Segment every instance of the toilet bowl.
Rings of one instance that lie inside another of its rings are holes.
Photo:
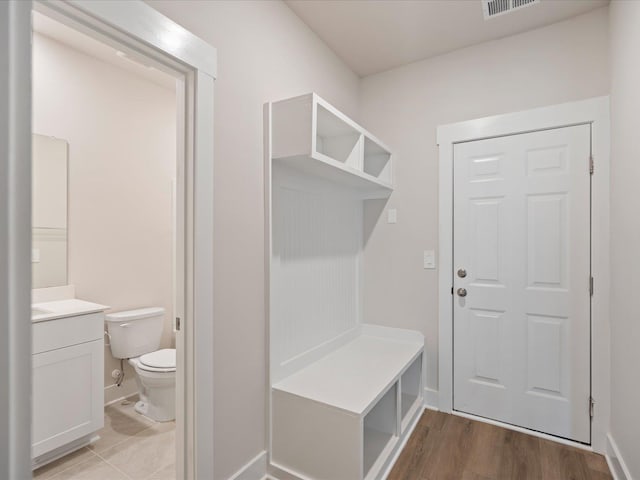
[[[129,360],[129,364],[135,368],[136,378],[140,398],[134,407],[137,412],[159,422],[171,421],[175,419],[175,349],[162,349]]]
[[[128,359],[129,363],[135,370],[138,389],[140,399],[134,407],[137,412],[159,422],[175,420],[175,403],[176,355],[175,349],[159,349],[164,320],[164,308],[151,307],[134,310],[112,313],[105,316],[107,324],[111,350],[114,357],[121,359]]]

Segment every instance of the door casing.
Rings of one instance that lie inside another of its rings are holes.
[[[600,453],[605,453],[609,422],[610,400],[608,379],[610,365],[609,288],[609,220],[610,158],[609,97],[605,96],[574,102],[439,126],[437,132],[437,139],[439,150],[439,284],[439,347],[438,351],[439,371],[438,405],[427,405],[448,413],[458,413],[453,411],[453,298],[451,292],[453,280],[453,145],[457,143],[581,124],[592,124],[592,150],[594,162],[594,173],[592,177],[592,274],[594,278],[594,293],[592,297],[591,339],[592,363],[592,396],[595,401],[594,415],[592,421],[592,446],[587,448]],[[499,424],[506,427],[583,448],[584,445],[512,426]]]

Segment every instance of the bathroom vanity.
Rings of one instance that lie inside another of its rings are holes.
[[[33,375],[32,456],[34,469],[90,443],[104,424],[104,397],[103,382],[104,348],[104,311],[109,307],[71,298],[62,300],[37,303],[32,306],[32,361]]]

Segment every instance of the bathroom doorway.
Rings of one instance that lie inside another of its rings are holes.
[[[140,194],[140,201],[149,203],[173,219],[172,247],[168,254],[173,264],[171,279],[175,296],[171,295],[170,308],[164,308],[163,317],[171,322],[176,329],[177,365],[176,392],[176,430],[175,465],[172,473],[162,467],[151,473],[172,478],[191,478],[202,475],[208,477],[212,469],[211,442],[206,442],[207,437],[212,434],[212,379],[208,377],[206,382],[197,382],[197,378],[211,373],[212,345],[211,327],[212,313],[212,238],[212,140],[201,135],[212,127],[213,85],[215,66],[215,50],[163,17],[155,18],[150,8],[140,2],[121,3],[118,13],[104,5],[79,2],[75,5],[35,1],[35,8],[50,19],[60,21],[65,27],[75,29],[95,40],[104,41],[104,46],[114,49],[118,59],[138,64],[134,68],[161,71],[175,77],[175,97],[172,103],[175,123],[173,127],[175,180],[168,190],[173,206],[165,211],[146,196]],[[94,343],[102,340],[102,331],[104,327],[100,324],[100,340],[96,339],[95,317],[90,321],[69,326],[61,336],[48,327],[45,331],[34,329],[33,340],[40,350],[31,349],[31,354],[38,355],[62,350],[55,342],[60,341],[69,342],[63,346],[74,349],[73,354],[63,358],[46,357],[51,365],[74,358],[87,360],[71,362],[66,374],[74,380],[74,386],[84,385],[103,374],[96,368],[98,356]],[[74,216],[57,216],[52,228],[52,239],[41,234],[35,242],[30,261],[44,265],[44,258],[55,250],[57,267],[69,261],[69,255],[80,242],[73,239],[66,223]],[[55,430],[84,408],[87,421],[79,427],[96,427],[95,402],[90,405],[86,401],[109,395],[92,387],[84,391],[82,395],[69,397],[68,410],[59,416],[47,416],[51,424],[43,428],[50,437],[56,437]],[[71,173],[62,171],[40,173],[34,171],[34,181],[46,179],[58,180],[53,191],[41,196],[45,201],[40,202],[44,210],[65,211],[58,204],[66,200],[73,201],[73,194],[60,194],[64,187],[73,188]],[[50,150],[59,154],[60,164],[69,167],[68,157],[77,154],[76,143],[46,133],[33,139],[35,152],[47,152],[49,143]],[[53,264],[46,272],[53,271],[58,277],[37,274],[38,286],[56,290],[55,295],[75,297],[63,283],[69,278],[68,272],[63,272]],[[35,304],[31,317],[51,326],[54,320],[76,318],[68,311]],[[28,389],[15,389],[9,411],[25,411],[18,403],[27,403]],[[23,442],[18,442],[8,454],[11,462],[7,464],[11,469],[24,463],[16,461],[25,456]],[[161,24],[167,35],[157,38],[172,45],[154,45],[154,41],[141,42]],[[110,233],[112,243],[122,242],[127,236],[128,230],[118,230]],[[101,314],[105,310],[97,303],[89,310],[82,310],[82,314],[89,317]],[[116,468],[126,478],[147,478],[147,472],[126,472]],[[82,445],[66,456],[80,456],[87,452],[99,456]],[[116,187],[111,193],[112,204],[127,192]],[[70,300],[64,307],[72,310],[78,308],[76,298],[63,298],[58,301]],[[182,41],[188,44],[180,51],[164,55]],[[38,304],[54,303],[56,298],[44,296],[39,298]],[[98,172],[94,172],[94,187],[106,179]],[[59,112],[59,120],[62,124],[70,112],[64,109]],[[101,216],[93,215],[94,228],[100,229]],[[68,444],[80,439],[67,437],[68,430],[56,436],[67,438]],[[40,457],[46,462],[61,454],[59,450],[47,459],[44,451]],[[8,235],[19,239],[25,232],[18,229]],[[66,382],[56,382],[61,385],[54,394],[63,393]],[[28,371],[25,378],[33,377],[35,384],[39,377]],[[29,330],[17,329],[16,339]],[[24,12],[24,4],[9,6]],[[87,119],[86,130],[90,131],[92,119]],[[116,474],[109,472],[104,478],[117,478]],[[145,364],[160,369],[168,365]],[[105,114],[103,110],[98,110],[94,119]],[[95,205],[88,204],[83,207],[90,211]],[[27,101],[24,118],[29,118]],[[119,380],[122,373],[113,371],[114,375]],[[79,74],[73,81],[83,82]],[[203,368],[195,369],[196,360]],[[153,243],[146,242],[146,246],[152,249]],[[32,241],[22,238],[27,246]],[[43,364],[33,361],[36,368]],[[16,22],[16,28],[26,23]],[[142,33],[142,23],[148,31]],[[114,462],[103,462],[114,467]],[[68,468],[64,468],[69,474],[74,473]],[[25,357],[24,352],[14,354]],[[198,178],[193,174],[198,168]],[[130,213],[120,211],[120,216]],[[31,423],[37,423],[34,415]],[[133,101],[132,108],[139,106]],[[92,263],[87,260],[85,268]],[[114,433],[123,434],[122,429]],[[82,185],[90,191],[90,186]],[[195,429],[196,420],[199,428]]]
[[[32,451],[35,478],[41,479],[65,470],[67,477],[126,478],[135,479],[153,476],[176,478],[176,378],[184,374],[176,368],[176,325],[176,221],[177,149],[176,78],[140,56],[123,52],[35,10],[32,17],[32,122],[34,134],[32,152],[32,198],[33,372]],[[55,342],[41,342],[43,336],[60,338]]]

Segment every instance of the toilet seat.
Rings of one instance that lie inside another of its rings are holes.
[[[174,372],[176,369],[176,349],[162,349],[157,351],[142,355],[138,360],[138,367],[143,370],[153,372]]]

